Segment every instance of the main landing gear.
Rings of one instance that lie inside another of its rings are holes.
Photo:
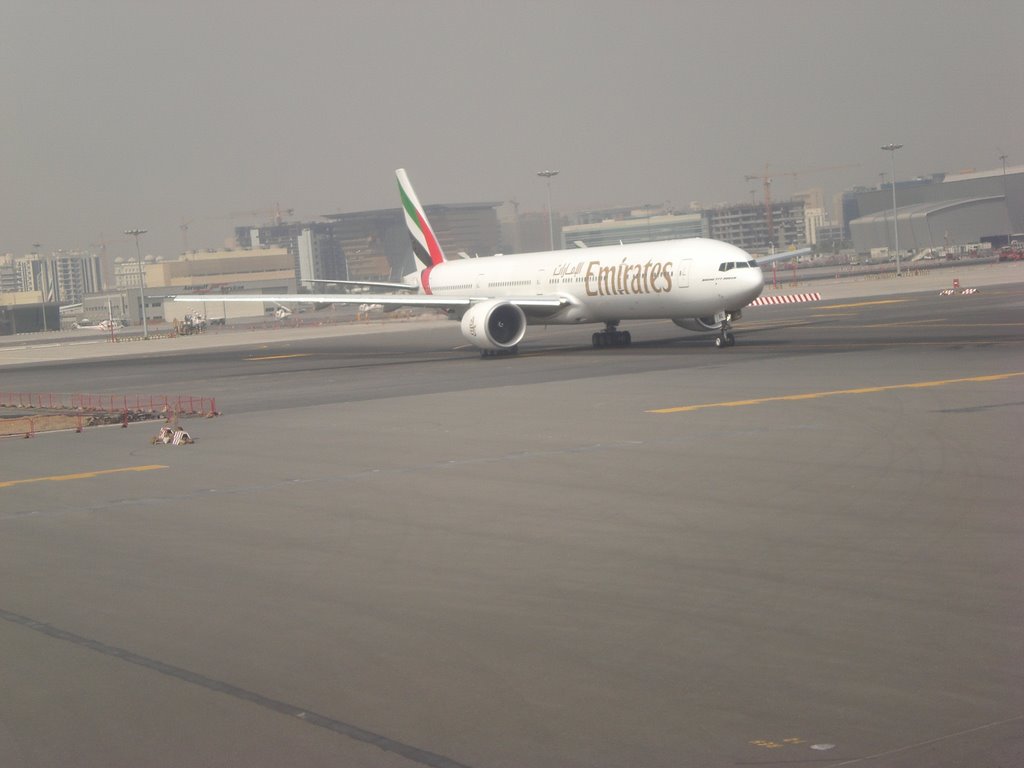
[[[481,358],[485,358],[518,355],[519,351],[518,344],[510,348],[498,349],[494,350],[484,349],[480,351]]]
[[[631,336],[629,331],[621,331],[617,330],[618,321],[606,323],[606,327],[603,331],[595,332],[592,336],[592,343],[594,348],[617,347],[622,347],[630,345],[631,341]]]

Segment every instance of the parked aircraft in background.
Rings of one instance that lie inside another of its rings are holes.
[[[115,330],[119,330],[124,326],[120,320],[112,319],[103,320],[99,322],[94,322],[86,318],[82,318],[73,324],[72,328],[76,330],[102,330],[106,331]]]

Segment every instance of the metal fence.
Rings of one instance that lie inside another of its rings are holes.
[[[167,413],[201,415],[208,415],[217,413],[214,398],[185,395],[141,395],[111,394],[0,392],[0,407],[42,409],[46,410],[103,413]]]

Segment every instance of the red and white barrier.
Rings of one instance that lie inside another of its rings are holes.
[[[751,302],[749,306],[776,305],[820,301],[821,297],[820,293],[805,293],[801,294],[797,294],[778,296],[762,296]]]
[[[953,289],[945,289],[939,292],[939,296],[962,295],[970,295],[978,293],[978,289],[974,288],[966,288],[961,290]]]
[[[44,393],[8,392],[0,391],[0,406],[5,407],[114,413],[137,412],[170,412],[194,415],[208,415],[217,413],[214,398],[185,395],[98,395],[75,393]]]

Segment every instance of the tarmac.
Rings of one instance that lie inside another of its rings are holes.
[[[188,393],[215,398],[224,416],[186,421],[194,446],[151,445],[152,423],[0,441],[0,766],[711,766],[766,765],[947,766],[1024,764],[1024,573],[1019,441],[1024,427],[1024,268],[1016,264],[957,269],[974,295],[939,296],[953,271],[885,280],[821,281],[791,289],[821,291],[821,303],[749,309],[736,327],[737,346],[723,351],[667,322],[631,323],[632,347],[594,351],[587,328],[531,328],[517,357],[480,360],[451,322],[431,320],[224,333],[126,344],[17,343],[0,349],[0,391]]]

